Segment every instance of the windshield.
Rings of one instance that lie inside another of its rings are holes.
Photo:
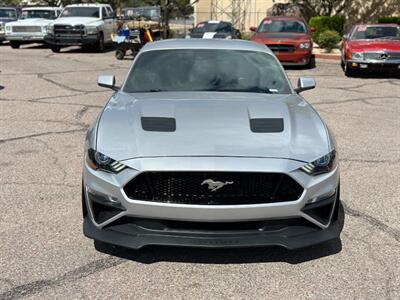
[[[13,18],[13,19],[17,18],[16,10],[12,9],[0,9],[0,18]]]
[[[279,20],[265,19],[261,24],[258,29],[258,32],[280,32],[301,33],[305,33],[307,32],[307,28],[303,21],[295,20]]]
[[[204,23],[200,23],[191,31],[194,33],[216,32],[226,31],[228,28],[227,24],[218,22],[219,23],[206,22],[202,22]]]
[[[24,10],[21,15],[21,19],[39,18],[48,19],[55,19],[56,17],[55,11],[51,10]]]
[[[98,7],[66,7],[63,11],[61,15],[61,17],[86,17],[99,18],[100,16],[100,11]]]
[[[288,82],[279,64],[272,55],[261,52],[230,50],[198,49],[177,49],[173,50],[158,50],[145,52],[138,56],[124,86],[124,91],[129,93],[142,92],[177,91],[219,91],[290,94],[291,90]]]
[[[387,39],[400,40],[400,26],[357,26],[353,32],[352,37],[351,35],[351,40],[375,39]]]
[[[124,18],[131,19],[140,19],[142,18],[148,20],[158,20],[160,17],[160,8],[158,7],[144,7],[140,8],[129,8],[124,10]]]

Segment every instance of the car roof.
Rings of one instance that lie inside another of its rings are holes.
[[[267,53],[272,54],[272,51],[268,49],[265,45],[259,44],[253,42],[241,40],[210,39],[169,39],[146,44],[141,51],[143,52],[155,50],[180,49],[209,49],[232,50],[255,51],[259,52],[263,52]]]
[[[363,26],[368,26],[366,27],[373,26],[400,26],[399,24],[391,23],[372,23],[370,24],[358,24],[354,25],[354,27]]]
[[[62,9],[58,7],[26,7],[22,9],[22,11],[35,10],[53,10]]]
[[[111,5],[107,4],[93,3],[84,3],[80,4],[72,4],[65,6],[68,7],[108,7]]]
[[[272,17],[267,17],[263,19],[265,20],[269,20],[267,19],[274,20],[294,20],[303,21],[304,23],[305,19],[301,17],[287,16],[270,16]]]

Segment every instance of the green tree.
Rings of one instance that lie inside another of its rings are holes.
[[[304,6],[307,10],[312,11],[314,15],[325,16],[331,16],[339,14],[343,11],[350,6],[352,1],[346,0],[291,0],[292,3]]]

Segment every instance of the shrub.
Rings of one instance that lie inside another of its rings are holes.
[[[323,32],[327,30],[331,30],[335,31],[340,34],[338,35],[343,35],[345,20],[345,18],[341,16],[317,16],[319,17],[314,17],[310,19],[309,23],[310,27],[312,27],[316,29],[316,31],[313,35],[313,40],[317,43],[319,44],[319,35]]]
[[[241,39],[246,40],[250,40],[250,39],[252,35],[252,33],[244,32],[242,32],[241,35]]]
[[[387,23],[394,24],[399,24],[400,26],[400,17],[381,17],[383,18],[379,18],[378,21],[380,23],[384,23],[389,24]]]
[[[319,46],[324,49],[326,49],[327,52],[331,52],[333,48],[335,48],[341,39],[341,37],[338,32],[337,32],[333,30],[327,30],[320,33],[319,38]]]

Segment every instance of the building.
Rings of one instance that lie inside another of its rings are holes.
[[[250,26],[257,26],[267,14],[267,10],[271,8],[274,3],[286,2],[287,1],[273,0],[202,0],[192,1],[194,8],[194,20],[195,24],[208,20],[222,20],[232,22],[234,26],[242,31],[248,31]]]

